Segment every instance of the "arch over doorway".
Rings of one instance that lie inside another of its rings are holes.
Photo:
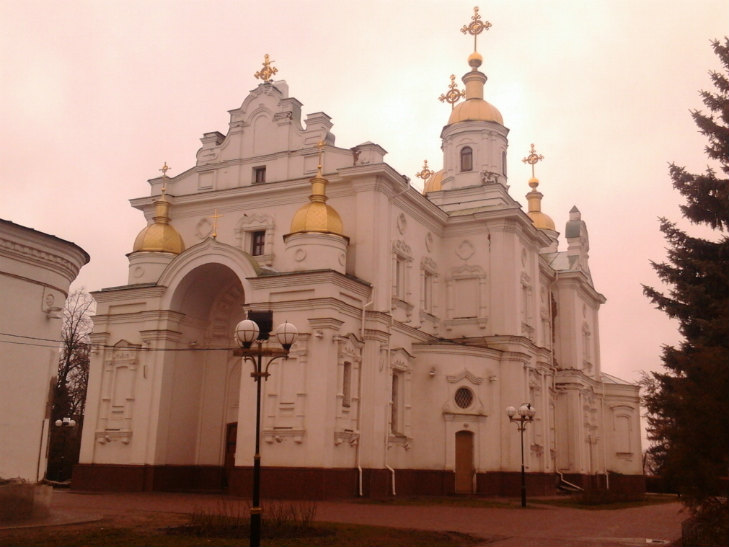
[[[240,370],[235,367],[237,359],[232,356],[232,333],[237,322],[244,318],[245,289],[241,280],[243,272],[234,270],[229,261],[218,261],[219,256],[213,255],[205,262],[194,260],[179,268],[167,295],[169,310],[177,313],[181,318],[176,327],[179,332],[179,351],[167,352],[164,357],[167,380],[164,389],[163,400],[167,400],[167,409],[160,417],[167,423],[158,440],[163,448],[165,464],[183,466],[201,466],[220,469],[221,476],[226,457],[226,447],[229,443],[230,423],[237,421],[234,409],[238,409],[240,394]]]

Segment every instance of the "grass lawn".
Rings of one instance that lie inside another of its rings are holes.
[[[186,534],[183,529],[188,517],[178,514],[155,513],[128,519],[122,522],[105,520],[79,525],[8,529],[0,531],[0,545],[16,547],[194,547],[204,546],[221,547],[234,546],[238,547],[248,545],[248,536],[245,530],[236,537],[214,537]],[[354,547],[466,547],[483,542],[482,538],[456,532],[434,532],[348,524],[318,523],[298,537],[262,538],[262,546],[315,547],[321,546]]]
[[[601,503],[586,503],[581,500],[579,496],[572,496],[561,499],[545,499],[535,500],[535,503],[588,510],[615,510],[641,506],[676,502],[679,501],[678,496],[674,494],[652,494],[648,493],[641,500],[621,501],[612,501]]]
[[[489,498],[474,496],[446,496],[440,497],[418,496],[380,499],[359,499],[357,503],[368,504],[410,506],[445,505],[445,506],[491,508],[511,508],[520,507],[521,502],[519,499]],[[536,497],[532,498],[527,497],[528,506],[534,508],[540,505],[550,505],[588,510],[611,510],[657,504],[668,503],[679,501],[677,496],[672,494],[646,494],[642,500],[622,501],[612,501],[604,500],[598,503],[587,503],[578,495],[549,498]]]

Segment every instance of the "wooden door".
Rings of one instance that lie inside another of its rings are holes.
[[[237,422],[233,423],[228,423],[226,428],[225,454],[223,476],[223,488],[228,488],[230,483],[230,477],[235,465],[236,439],[237,439]]]
[[[456,433],[455,444],[455,492],[460,494],[469,493],[473,493],[474,457],[474,436],[472,432],[468,431],[460,431]]]

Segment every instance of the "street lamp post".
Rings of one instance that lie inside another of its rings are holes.
[[[235,354],[243,357],[244,361],[248,361],[254,366],[251,376],[256,383],[256,405],[255,446],[253,476],[252,506],[250,512],[250,547],[260,547],[261,524],[262,510],[260,504],[260,424],[261,402],[261,379],[266,379],[271,375],[268,371],[270,366],[276,359],[288,357],[289,350],[296,338],[298,331],[293,324],[286,322],[278,326],[275,331],[276,338],[282,347],[278,348],[263,345],[263,341],[259,338],[260,330],[258,324],[252,320],[246,319],[237,324],[235,331],[235,338],[242,348]],[[263,357],[271,357],[263,367]]]
[[[68,431],[76,427],[76,421],[68,417],[64,417],[63,419],[58,419],[53,423],[59,429],[62,439],[60,456],[59,471],[56,478],[60,483],[65,479],[66,455],[67,439]]]
[[[525,475],[524,452],[524,433],[527,423],[533,422],[536,411],[530,403],[524,403],[517,410],[512,406],[506,407],[506,412],[510,422],[517,424],[521,439],[521,506],[526,508],[526,484]]]

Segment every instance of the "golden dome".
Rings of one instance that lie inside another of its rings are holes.
[[[343,224],[340,216],[334,208],[326,204],[327,198],[325,194],[325,188],[328,181],[319,175],[311,179],[312,187],[312,193],[310,196],[310,202],[302,206],[294,215],[291,224],[290,233],[314,232],[331,233],[339,235],[343,235]]]
[[[503,118],[498,109],[483,99],[469,99],[457,105],[452,111],[448,123],[449,125],[454,123],[466,121],[484,121],[495,122],[503,125]]]
[[[184,243],[179,233],[169,223],[170,219],[168,215],[169,205],[163,194],[155,203],[156,208],[155,213],[154,222],[143,229],[136,238],[133,247],[133,252],[143,251],[150,252],[165,252],[179,254],[185,250]]]
[[[478,70],[483,61],[482,55],[475,51],[468,57],[468,63],[472,70],[463,76],[462,80],[465,85],[465,101],[460,103],[452,111],[448,123],[449,125],[454,123],[466,121],[484,121],[495,122],[503,125],[503,118],[498,109],[483,99],[484,95],[484,86],[487,80],[486,75]]]
[[[529,186],[533,189],[526,195],[528,202],[528,213],[527,213],[535,227],[539,229],[555,231],[555,225],[553,220],[547,215],[541,211],[541,201],[543,194],[535,189],[539,186],[539,181],[536,177],[532,177],[529,181]]]
[[[433,173],[424,184],[423,192],[421,193],[426,194],[430,192],[439,191],[442,189],[442,182],[444,171],[440,169],[440,171]]]
[[[543,229],[555,231],[555,225],[553,220],[549,216],[539,211],[536,212],[528,212],[528,215],[532,221],[535,227],[539,229]]]

